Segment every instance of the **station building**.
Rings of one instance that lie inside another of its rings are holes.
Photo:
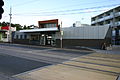
[[[51,45],[54,46],[55,44],[55,40],[54,36],[55,38],[55,33],[59,31],[58,19],[54,19],[52,20],[38,21],[39,28],[35,29],[25,30],[16,31],[15,34],[13,42],[16,43],[28,44],[39,45],[49,45],[47,46]]]
[[[111,44],[111,28],[108,26],[89,26],[85,25],[77,27],[78,26],[70,27],[62,27],[62,29],[59,25],[59,23],[58,19],[53,19],[55,20],[38,21],[39,28],[37,29],[24,30],[16,31],[14,37],[13,41],[14,43],[27,44],[38,45],[43,46],[47,46],[60,47],[58,48],[62,47],[66,48],[75,47],[79,47],[81,46],[95,48],[101,48],[102,43]]]

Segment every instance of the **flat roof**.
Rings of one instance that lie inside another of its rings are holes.
[[[34,29],[24,30],[20,30],[20,32],[45,32],[49,31],[47,32],[54,31],[59,31],[57,27],[52,27],[54,28],[44,28]]]

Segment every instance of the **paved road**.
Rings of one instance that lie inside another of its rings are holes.
[[[62,63],[60,64],[49,66],[48,67],[36,70],[35,70],[21,74],[13,76],[16,78],[24,80],[119,80],[120,78],[117,79],[118,75],[120,75],[120,56],[119,54],[99,53],[94,53],[90,54],[78,57]]]
[[[63,62],[67,61],[80,56],[86,55],[94,52],[92,51],[84,51],[84,50],[77,52],[79,51],[60,50],[62,49],[44,47],[32,46],[23,45],[13,44],[8,44],[0,43],[0,74],[3,75],[5,75],[1,77],[7,78],[14,75],[27,71],[37,68],[39,68],[47,65],[60,64]],[[6,76],[8,77],[5,77]]]
[[[46,47],[48,48],[39,47],[35,46],[36,47],[32,46],[14,45],[10,44],[12,45],[4,44],[0,44],[0,53],[2,53],[10,55],[24,58],[33,60],[47,63],[56,64],[63,62],[76,57],[86,55],[94,52],[92,51],[80,51],[82,52],[75,51],[63,50],[55,48],[50,48]]]
[[[0,70],[1,74],[0,76],[0,80],[42,80],[116,80],[117,76],[120,75],[120,53],[115,51],[98,50],[92,51],[85,49],[87,50],[75,50],[61,49],[46,47],[32,46],[13,44],[0,44],[0,55],[2,60],[0,60],[2,66],[0,66],[0,68],[4,68],[4,66],[9,69],[3,70],[5,71]],[[47,65],[49,66],[43,67],[42,67],[38,64],[44,64],[41,66]],[[14,68],[15,67],[19,67],[14,71],[12,71]],[[27,68],[28,68],[26,71],[25,64],[27,64]],[[6,60],[5,64],[3,66],[3,61],[4,61]],[[10,63],[14,64],[14,67],[13,66],[9,66],[12,64]],[[28,67],[30,66],[33,66],[32,68]],[[23,69],[19,71],[19,68]],[[14,74],[11,73],[14,72]],[[6,65],[7,62],[7,67]],[[20,74],[17,73],[19,72]],[[33,65],[34,62],[34,66]],[[18,72],[17,70],[18,68]]]

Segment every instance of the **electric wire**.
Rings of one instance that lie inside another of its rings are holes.
[[[45,16],[58,15],[62,15],[73,14],[86,13],[96,12],[101,11],[106,11],[104,10],[100,10],[98,9],[111,7],[115,6],[120,5],[120,4],[113,4],[111,5],[100,6],[87,8],[73,9],[69,10],[55,11],[51,12],[53,11],[49,12],[45,12],[37,13],[31,13],[27,14],[23,13],[24,14],[20,13],[22,14],[12,14],[15,15],[25,15],[23,16],[27,15],[26,16],[32,15],[30,16]],[[91,10],[93,11],[88,11]],[[95,10],[96,9],[98,10]],[[78,12],[79,11],[81,12]],[[64,14],[64,12],[65,12],[65,13]],[[43,13],[44,13],[44,14],[43,15]]]
[[[46,14],[48,15],[44,14],[38,15],[40,14],[36,15],[35,15],[33,14],[34,15],[24,14],[14,14],[12,15],[19,16],[51,16],[64,15],[68,15],[79,14],[90,13],[97,12],[106,11],[106,9],[104,10],[97,10],[85,12],[79,12],[71,13],[67,13],[55,14]]]

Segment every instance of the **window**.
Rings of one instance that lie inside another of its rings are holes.
[[[27,39],[27,35],[24,35],[24,39]]]
[[[20,39],[23,39],[23,35],[20,35]]]
[[[49,27],[51,27],[51,24],[49,24]]]
[[[7,38],[7,34],[3,33],[3,37],[2,35],[3,38]]]
[[[54,24],[54,27],[57,27],[57,24]]]
[[[50,27],[48,26],[50,25],[46,24],[46,28]]]
[[[16,39],[18,39],[18,35],[16,35]]]
[[[55,28],[54,24],[51,24],[53,28],[54,26]]]

